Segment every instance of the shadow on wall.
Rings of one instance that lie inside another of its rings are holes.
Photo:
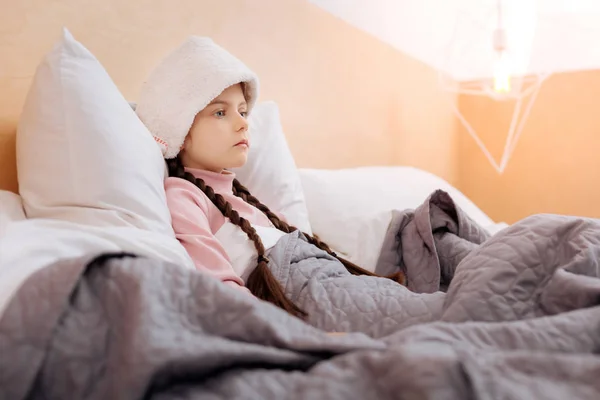
[[[511,223],[533,214],[542,213],[552,213],[593,217],[600,217],[600,156],[600,114],[597,109],[598,97],[600,90],[600,70],[555,74],[543,84],[512,158],[503,174],[499,176],[461,125],[459,140],[459,188],[494,219]],[[459,96],[459,110],[471,123],[496,159],[500,160],[515,103],[500,103],[483,97]]]

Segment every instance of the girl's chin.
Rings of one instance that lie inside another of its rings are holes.
[[[243,167],[246,163],[247,162],[247,158],[245,154],[243,157],[235,158],[237,159],[231,160],[231,161],[226,168],[227,169],[235,168],[239,168]]]

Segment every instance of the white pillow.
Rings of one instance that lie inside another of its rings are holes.
[[[362,267],[373,271],[392,215],[392,210],[415,209],[436,189],[446,190],[461,209],[482,226],[490,226],[495,223],[470,200],[446,181],[428,172],[412,167],[362,167],[360,168],[333,170],[299,169],[311,225],[313,232],[329,245]]]
[[[25,220],[26,218],[23,208],[22,200],[19,195],[9,191],[0,190],[0,239],[1,241],[9,225],[14,222]]]
[[[273,211],[283,215],[288,222],[308,234],[312,233],[302,186],[296,165],[287,143],[280,120],[278,105],[272,101],[266,101],[257,104],[252,111],[249,121],[250,147],[247,163],[243,167],[232,169],[241,183],[248,188],[250,192]]]
[[[98,226],[133,226],[173,236],[163,187],[164,169],[161,154],[150,134],[131,108],[98,60],[65,29],[63,38],[39,65],[27,97],[17,131],[17,165],[20,192],[28,218],[54,218]]]
[[[159,148],[97,59],[65,30],[61,41],[44,58],[37,69],[23,109],[17,132],[17,163],[20,192],[28,220],[11,224],[0,243],[0,281],[6,290],[0,293],[6,300],[9,287],[15,290],[29,274],[59,259],[112,251],[124,251],[165,260],[193,268],[193,264],[184,248],[174,236],[164,190],[164,163]]]

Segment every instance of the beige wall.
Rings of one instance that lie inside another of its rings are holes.
[[[459,188],[494,219],[513,222],[535,213],[552,213],[600,217],[600,114],[598,110],[598,95],[600,91],[600,71],[587,71],[554,75],[544,82],[515,152],[504,173],[500,175],[496,173],[465,131],[461,131],[459,138]],[[462,95],[459,99],[459,109],[473,125],[496,158],[500,159],[513,107],[511,103],[497,103],[488,99]]]
[[[135,100],[142,80],[163,55],[190,34],[208,35],[237,55],[260,75],[262,86],[261,100],[272,99],[280,105],[284,126],[291,148],[300,167],[334,168],[376,164],[381,165],[409,164],[429,170],[452,182],[456,182],[456,123],[448,101],[456,100],[440,92],[436,71],[339,20],[304,0],[232,0],[225,2],[202,0],[186,0],[174,2],[170,0],[32,0],[28,1],[0,0],[0,145],[0,188],[17,189],[14,154],[14,133],[26,92],[39,59],[58,38],[63,24],[98,57],[127,98]]]

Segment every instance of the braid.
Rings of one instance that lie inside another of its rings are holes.
[[[250,275],[246,285],[252,294],[261,299],[269,302],[285,310],[289,313],[298,317],[302,318],[307,316],[306,312],[301,309],[285,296],[283,289],[270,270],[267,265],[268,260],[265,256],[265,248],[259,236],[248,220],[240,216],[237,211],[233,209],[230,203],[225,200],[223,196],[217,193],[201,179],[186,171],[179,157],[167,160],[169,172],[169,176],[177,177],[188,181],[192,183],[205,193],[205,194],[224,216],[228,218],[231,222],[241,228],[253,242],[258,254],[258,262],[257,266]]]
[[[265,205],[261,203],[258,199],[250,194],[249,190],[245,187],[236,179],[233,180],[233,193],[261,211],[266,215],[276,228],[286,233],[290,233],[299,229],[290,225],[283,221]],[[356,275],[378,276],[378,275],[360,267],[353,263],[339,256],[334,252],[330,248],[326,243],[322,241],[315,235],[310,235],[303,233],[309,242],[339,260],[351,274]],[[385,277],[404,285],[406,284],[406,278],[404,273],[400,271],[392,275]]]
[[[298,228],[289,225],[283,221],[273,212],[265,205],[260,202],[257,198],[251,195],[247,188],[242,185],[237,179],[234,179],[233,184],[233,194],[241,198],[245,201],[258,209],[264,213],[275,227],[280,230],[286,233],[290,233]]]

